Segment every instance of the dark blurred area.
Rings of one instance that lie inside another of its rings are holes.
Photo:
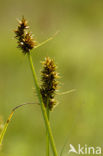
[[[39,81],[40,83],[40,77],[41,61],[43,61],[46,56],[48,56],[54,59],[58,67],[58,71],[60,74],[60,92],[76,89],[76,91],[65,95],[57,95],[57,99],[59,103],[55,109],[51,113],[51,125],[57,148],[59,153],[60,153],[66,139],[67,141],[63,155],[67,156],[70,142],[75,146],[78,144],[85,145],[85,144],[97,146],[103,146],[103,115],[102,111],[103,107],[103,45],[103,1],[89,0],[84,1],[82,0],[33,0],[12,0],[6,1],[0,0],[0,117],[5,122],[12,108],[25,102],[38,102],[35,93],[34,93],[32,76],[30,71],[27,57],[22,54],[20,50],[16,48],[17,46],[13,30],[17,28],[17,23],[16,19],[21,19],[23,15],[29,21],[30,29],[33,33],[35,38],[39,43],[47,39],[58,31],[59,31],[58,35],[54,37],[54,39],[41,47],[32,51],[32,55]],[[35,156],[45,156],[46,144],[45,129],[40,108],[38,105],[31,105],[19,109],[15,114],[9,126],[4,139],[2,149],[0,153],[0,156]]]

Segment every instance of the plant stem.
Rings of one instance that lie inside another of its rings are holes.
[[[38,83],[36,74],[33,64],[32,58],[30,53],[28,53],[28,58],[29,62],[33,77],[34,83],[37,93],[40,104],[43,117],[44,118],[45,126],[49,136],[52,149],[54,156],[58,156],[56,148],[54,141],[54,140],[51,129],[47,115],[46,111],[42,98],[40,91],[40,89]]]
[[[47,154],[47,156],[49,156],[49,137],[47,129],[46,131],[46,135],[47,141],[46,146],[47,150],[46,148]],[[50,124],[50,117],[49,104],[49,97],[47,100],[47,106],[46,110],[47,112],[47,116]]]

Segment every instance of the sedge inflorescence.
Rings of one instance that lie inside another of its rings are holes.
[[[26,18],[22,17],[22,20],[19,21],[19,24],[16,30],[14,31],[16,35],[15,38],[17,39],[18,47],[19,48],[20,48],[25,55],[27,53],[30,52],[30,50],[32,50],[37,44],[35,40],[34,42],[34,40],[31,33],[27,31],[29,29],[28,22],[24,19]]]
[[[45,107],[47,107],[48,105],[49,110],[52,110],[55,105],[56,105],[56,101],[54,97],[55,97],[56,92],[58,83],[57,78],[59,78],[57,71],[56,73],[56,68],[57,68],[55,64],[54,65],[54,60],[49,58],[48,56],[43,63],[42,61],[43,68],[41,72],[41,82],[42,82],[40,90],[43,100]]]

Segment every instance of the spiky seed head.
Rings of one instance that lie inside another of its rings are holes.
[[[19,20],[19,24],[16,30],[14,31],[16,35],[15,38],[17,39],[18,47],[19,48],[20,48],[25,55],[27,53],[31,50],[37,45],[36,41],[34,41],[34,40],[31,33],[29,32],[27,32],[28,27],[29,29],[28,23],[23,16],[20,22]]]
[[[29,28],[28,23],[24,18],[23,16],[22,19],[18,21],[19,24],[17,29],[15,30],[14,31],[16,35],[15,37],[18,39],[23,38],[24,33],[25,29],[28,29]]]
[[[40,89],[43,100],[45,106],[46,108],[48,103],[48,106],[49,110],[52,110],[54,106],[56,103],[55,99],[54,99],[57,88],[58,83],[57,78],[59,78],[58,73],[56,71],[56,65],[54,64],[54,60],[49,58],[48,56],[43,63],[42,61],[43,68],[41,72],[41,83],[42,81],[41,87]]]

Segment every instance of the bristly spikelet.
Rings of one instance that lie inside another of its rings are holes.
[[[45,106],[46,108],[48,103],[48,106],[49,110],[52,110],[54,106],[56,103],[55,99],[54,99],[57,88],[58,83],[57,78],[59,77],[57,72],[56,71],[56,65],[54,64],[54,60],[49,58],[48,56],[43,63],[42,61],[43,68],[41,72],[41,80],[42,84],[41,85],[40,90],[43,100]]]
[[[19,48],[20,48],[25,55],[27,53],[34,48],[37,44],[36,45],[36,41],[34,41],[31,33],[26,31],[29,27],[28,24],[28,23],[23,16],[21,21],[19,21],[19,23],[18,28],[14,31],[16,35],[15,38],[17,39],[18,47]]]

